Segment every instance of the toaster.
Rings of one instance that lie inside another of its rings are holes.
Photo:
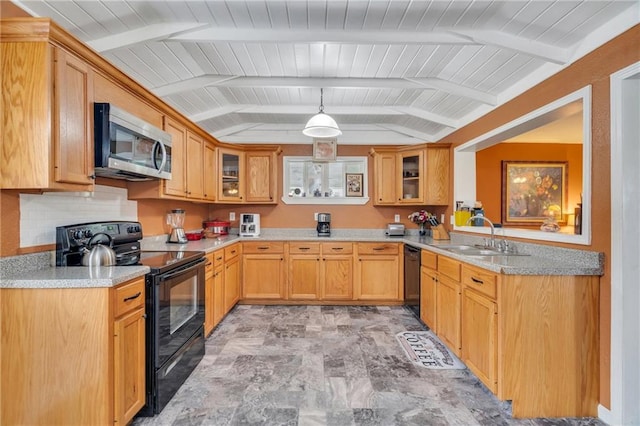
[[[388,223],[387,226],[386,235],[391,236],[404,236],[405,234],[405,225],[401,223]]]

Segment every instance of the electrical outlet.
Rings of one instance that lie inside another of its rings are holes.
[[[236,213],[234,212],[230,212],[229,215],[229,220],[231,221],[235,221],[236,219]]]
[[[319,214],[318,212],[314,212],[314,220],[317,221],[318,219],[318,214]]]
[[[443,223],[444,225],[445,221],[445,216],[446,215],[442,214],[441,215],[440,223]]]
[[[398,223],[399,221],[400,223],[400,216],[399,214],[395,214],[394,218],[394,222]]]

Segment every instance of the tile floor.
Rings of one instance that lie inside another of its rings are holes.
[[[292,306],[262,306],[238,305],[223,321],[207,340],[205,357],[160,415],[150,418],[136,418],[133,425],[385,425],[604,425],[597,419],[536,419],[516,420],[509,417],[509,404],[498,401],[468,370],[431,370],[411,365],[394,337],[400,331],[426,329],[411,313],[403,307]]]

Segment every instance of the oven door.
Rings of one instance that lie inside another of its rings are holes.
[[[160,367],[184,345],[204,323],[204,307],[205,259],[201,258],[196,262],[178,269],[157,276],[154,281],[153,298],[154,319],[155,327],[152,331],[155,335],[154,344],[152,350],[154,354],[154,364],[156,368]]]

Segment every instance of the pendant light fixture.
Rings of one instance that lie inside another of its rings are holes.
[[[342,134],[335,120],[324,112],[323,97],[323,90],[321,87],[321,100],[318,114],[314,115],[307,123],[303,131],[304,135],[315,138],[327,138],[336,137]]]

